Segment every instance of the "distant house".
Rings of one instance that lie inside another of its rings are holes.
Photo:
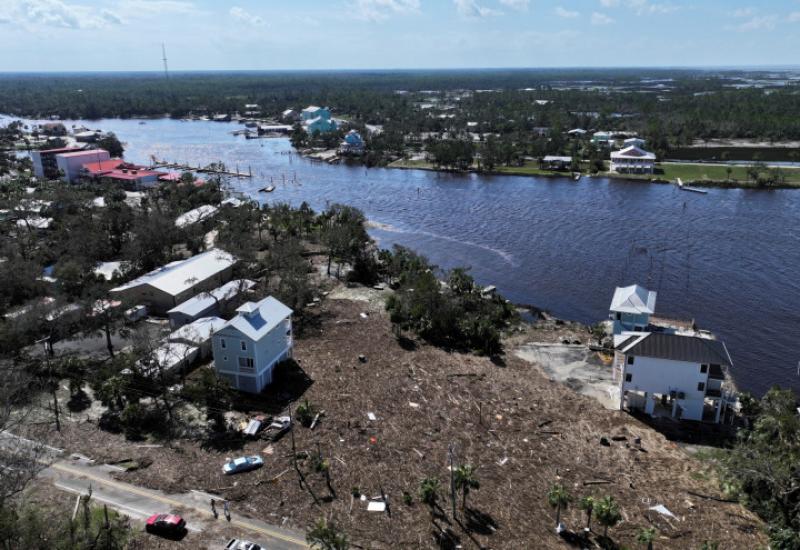
[[[560,156],[548,155],[543,157],[541,163],[541,168],[549,170],[566,170],[570,168],[573,160],[571,156]]]
[[[655,312],[657,293],[635,284],[630,286],[616,288],[612,300],[609,310],[609,316],[613,323],[613,334],[618,335],[625,331],[644,331],[650,323],[650,318]]]
[[[200,292],[213,289],[230,280],[233,266],[237,260],[229,253],[219,249],[213,249],[187,259],[173,262],[152,271],[118,287],[111,289],[110,294],[116,299],[135,304],[145,304],[151,312],[162,314]]]
[[[643,149],[646,143],[644,139],[637,137],[633,137],[623,140],[623,148],[631,147],[632,146],[637,147]]]
[[[192,322],[181,327],[170,334],[168,338],[169,342],[181,343],[198,348],[200,360],[208,357],[211,351],[211,340],[213,333],[220,329],[226,324],[225,320],[218,317],[209,316],[199,318]]]
[[[587,130],[579,128],[574,128],[576,129],[569,130],[567,133],[569,136],[577,138],[581,138],[585,136],[588,132]]]
[[[237,309],[238,315],[229,321],[213,335],[212,345],[215,369],[219,377],[227,381],[233,388],[250,393],[259,393],[272,382],[274,366],[291,357],[293,347],[291,309],[272,297],[268,297],[256,303],[248,302]]]
[[[300,120],[301,116],[296,110],[292,109],[287,109],[282,112],[281,116],[281,120],[288,123],[292,123]]]
[[[124,275],[129,268],[128,262],[120,261],[111,261],[107,262],[103,262],[97,263],[93,271],[94,276],[102,277],[105,281],[111,281],[116,277],[120,277]]]
[[[84,131],[79,131],[74,133],[73,136],[76,141],[82,143],[93,143],[99,139],[103,134],[98,130],[86,130]]]
[[[230,281],[215,289],[207,292],[203,292],[181,303],[167,312],[170,322],[170,326],[173,330],[200,318],[215,315],[223,315],[225,307],[232,301],[238,297],[240,293],[249,291],[256,286],[256,282],[246,279],[239,279]]]
[[[603,131],[599,131],[594,133],[591,139],[592,143],[598,146],[609,146],[611,141],[611,133]]]
[[[656,158],[655,154],[644,150],[636,146],[630,146],[618,151],[611,152],[611,170],[620,173],[654,174],[655,170],[655,166]]]
[[[303,121],[309,121],[318,118],[329,120],[331,119],[331,114],[330,110],[326,107],[322,107],[311,105],[302,110],[301,117]]]
[[[64,124],[60,122],[47,122],[39,126],[39,131],[43,134],[50,136],[67,136],[67,130]]]
[[[303,127],[308,134],[314,134],[315,132],[324,133],[330,132],[336,130],[337,126],[336,122],[329,118],[318,117],[316,118],[310,119],[303,121]]]
[[[34,174],[37,178],[41,179],[54,180],[59,178],[59,170],[56,157],[59,154],[81,151],[83,149],[72,147],[51,149],[31,151],[31,156]]]
[[[548,127],[535,127],[531,130],[533,134],[539,137],[546,137],[550,135],[551,129]]]
[[[213,115],[211,120],[215,121],[216,122],[230,122],[231,120],[231,115],[229,114],[216,114],[214,115]]]
[[[109,152],[103,149],[91,149],[78,151],[62,153],[56,155],[56,161],[58,170],[63,175],[63,179],[69,183],[74,183],[78,182],[83,174],[84,164],[100,163],[111,160]]]
[[[360,134],[355,130],[350,130],[346,135],[339,148],[339,152],[343,154],[359,155],[363,153],[365,148],[365,144]]]
[[[675,419],[719,422],[728,409],[734,406],[737,397],[726,386],[725,369],[732,367],[732,361],[724,343],[713,339],[696,336],[664,333],[633,332],[622,334],[627,337],[615,347],[615,376],[619,374],[620,386],[620,409],[636,409],[653,416],[667,416]]]
[[[199,357],[199,347],[181,342],[165,342],[140,359],[137,363],[138,367],[144,375],[152,378],[161,376],[174,374],[178,371],[182,371],[192,364]]]

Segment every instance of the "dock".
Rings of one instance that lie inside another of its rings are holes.
[[[151,168],[163,168],[183,171],[184,172],[189,172],[204,173],[231,176],[239,178],[252,178],[252,171],[248,166],[248,172],[241,172],[238,167],[233,171],[216,167],[212,164],[202,167],[201,166],[193,167],[187,164],[176,163],[158,159],[152,155],[151,160]]]
[[[681,179],[682,178],[677,178],[677,185],[679,189],[685,191],[698,193],[703,194],[708,194],[708,191],[703,189],[698,188],[685,185]]]

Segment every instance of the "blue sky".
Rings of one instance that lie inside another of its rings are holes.
[[[161,43],[165,41],[171,70],[495,67],[651,66],[726,66],[797,65],[800,61],[800,0],[391,0],[109,0],[0,0],[0,71],[58,71],[161,70]]]

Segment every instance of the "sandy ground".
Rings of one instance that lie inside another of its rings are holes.
[[[273,389],[241,406],[274,414],[305,398],[325,414],[314,431],[298,426],[294,431],[297,450],[320,455],[329,462],[332,493],[309,459],[297,461],[308,482],[302,489],[292,465],[291,437],[276,442],[254,441],[237,450],[212,450],[191,441],[179,441],[167,446],[125,441],[123,437],[100,431],[93,422],[69,423],[61,435],[50,433],[50,443],[103,460],[152,459],[151,466],[119,475],[125,481],[170,491],[201,490],[221,495],[234,502],[238,512],[303,531],[320,516],[335,520],[354,542],[366,548],[433,548],[436,535],[443,529],[452,529],[452,540],[466,548],[562,548],[565,543],[553,534],[553,514],[544,497],[553,482],[562,482],[576,499],[584,495],[613,495],[619,502],[625,520],[610,533],[617,542],[633,548],[638,527],[654,525],[659,531],[656,548],[697,548],[706,539],[719,541],[721,548],[755,548],[764,544],[760,521],[737,504],[719,502],[696,495],[719,496],[717,485],[704,474],[705,465],[688,456],[666,438],[623,412],[605,410],[600,404],[550,379],[541,369],[509,352],[501,361],[449,352],[418,342],[396,338],[372,291],[346,289],[335,292],[333,297],[366,299],[328,299],[315,308],[317,317],[296,341],[295,355],[300,369],[278,375]],[[481,487],[470,494],[466,513],[458,506],[459,523],[452,520],[445,488],[440,491],[440,501],[448,513],[435,515],[417,497],[420,480],[433,475],[447,488],[449,447],[453,449],[456,462],[476,465]],[[266,461],[263,469],[233,478],[223,476],[219,468],[227,456],[260,453]],[[585,326],[561,324],[556,329],[537,328],[538,341],[556,340],[567,332],[588,342]],[[390,514],[366,512],[366,504],[350,497],[354,491],[373,497],[383,492],[388,495]],[[571,506],[562,517],[570,529],[579,530],[583,525],[583,513]],[[508,349],[533,339],[523,331],[509,339]],[[666,518],[648,508],[662,503],[677,517]]]

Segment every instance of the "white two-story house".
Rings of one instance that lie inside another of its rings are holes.
[[[647,414],[669,416],[676,419],[719,422],[727,409],[735,404],[737,396],[725,386],[725,370],[732,367],[732,362],[725,343],[706,337],[655,332],[625,332],[615,348],[615,375],[620,382],[620,408],[643,410]]]
[[[292,356],[293,343],[291,318],[292,310],[271,296],[256,303],[248,302],[239,307],[237,316],[229,321],[213,335],[212,344],[215,369],[219,377],[225,380],[235,389],[251,393],[258,393],[273,381],[273,370],[276,365]]]

